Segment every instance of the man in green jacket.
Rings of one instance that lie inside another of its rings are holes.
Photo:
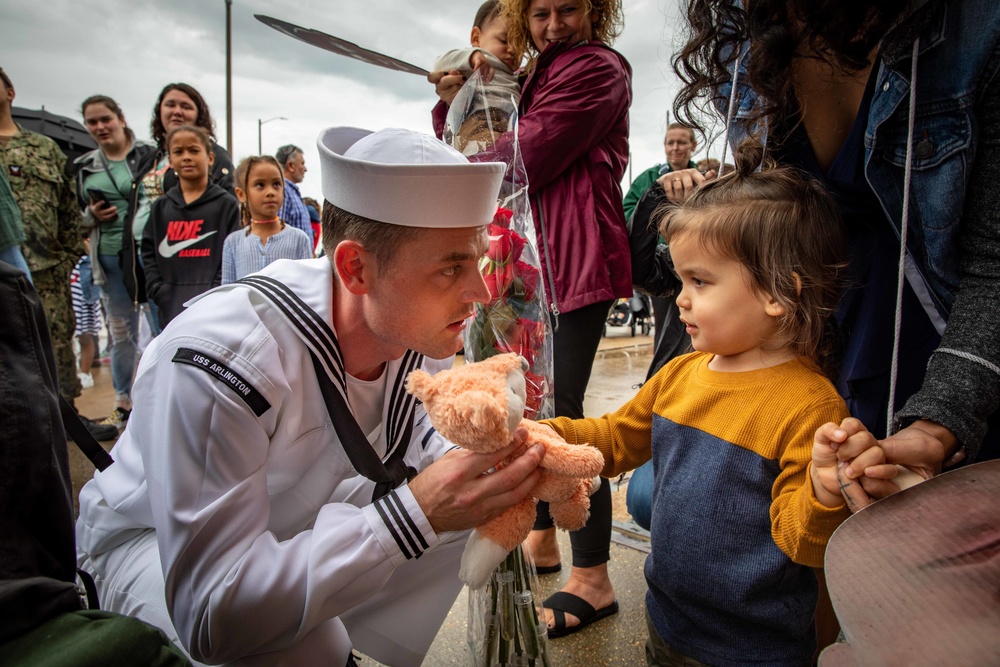
[[[636,204],[644,192],[663,175],[681,169],[698,167],[691,159],[697,145],[694,130],[680,123],[670,123],[664,141],[664,146],[667,163],[657,164],[642,172],[633,182],[623,201],[626,221],[630,218]]]

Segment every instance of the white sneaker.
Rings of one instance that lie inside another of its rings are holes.
[[[81,383],[83,389],[89,389],[94,387],[94,381],[92,375],[93,374],[80,372],[78,374],[78,378]]]

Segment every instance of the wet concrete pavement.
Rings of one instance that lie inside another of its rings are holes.
[[[611,481],[615,524],[609,569],[620,607],[619,613],[573,635],[550,641],[551,665],[645,665],[644,648],[646,633],[644,606],[646,586],[642,571],[647,543],[638,527],[632,524],[625,507],[626,479],[621,482]],[[609,326],[596,358],[585,404],[586,416],[598,416],[616,409],[635,393],[637,387],[644,379],[652,354],[652,336],[631,336],[629,327]],[[470,664],[466,641],[467,591],[462,591],[424,661],[429,666],[462,666]],[[114,396],[110,379],[110,366],[94,369],[95,388],[84,391],[76,404],[82,414],[93,419],[103,418],[112,409]],[[94,468],[71,442],[69,448],[74,499],[84,483],[92,477]],[[562,573],[540,577],[540,600],[557,591],[569,576],[569,568],[564,566]],[[568,565],[571,551],[567,532],[559,531],[559,540],[564,564]],[[363,657],[362,664],[367,667],[380,664]],[[113,443],[103,443],[109,450]]]

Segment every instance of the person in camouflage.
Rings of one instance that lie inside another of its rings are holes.
[[[10,109],[16,93],[8,75],[0,68],[0,167],[6,175],[21,213],[25,238],[21,248],[43,305],[50,331],[57,370],[59,391],[71,404],[81,391],[72,344],[76,321],[72,308],[70,275],[79,258],[86,252],[82,241],[81,212],[77,205],[74,182],[65,172],[67,158],[53,140],[43,135],[25,130],[13,121]],[[117,433],[85,419],[85,423],[98,440],[114,438]]]

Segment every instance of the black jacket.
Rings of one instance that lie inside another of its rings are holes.
[[[633,287],[655,297],[673,297],[680,286],[678,278],[674,275],[667,247],[660,242],[656,226],[671,205],[661,185],[655,181],[642,195],[636,204],[627,223],[631,258]]]
[[[149,152],[133,171],[135,175],[130,194],[128,214],[125,220],[125,233],[123,237],[123,246],[119,256],[119,263],[124,273],[126,289],[135,304],[146,302],[146,279],[138,261],[140,251],[138,238],[134,244],[131,232],[134,217],[136,212],[141,179],[158,163],[164,154],[164,148]],[[235,197],[234,188],[234,180],[235,170],[231,158],[225,149],[213,142],[212,149],[215,156],[209,182],[219,186]],[[164,175],[163,189],[165,193],[177,185],[178,179],[173,169],[168,168]]]
[[[208,188],[199,199],[189,204],[185,202],[179,186],[173,187],[154,203],[142,240],[142,257],[146,281],[147,296],[160,308],[160,321],[164,326],[183,310],[183,303],[221,283],[223,246],[227,235],[240,227],[240,217],[237,199],[217,185],[210,183]]]
[[[72,492],[65,433],[60,413],[52,345],[41,301],[24,273],[0,262],[0,374],[5,379],[0,385],[0,399],[5,407],[3,457],[0,466],[0,532],[0,619],[0,645],[60,613],[82,607],[74,586],[76,570]]]

